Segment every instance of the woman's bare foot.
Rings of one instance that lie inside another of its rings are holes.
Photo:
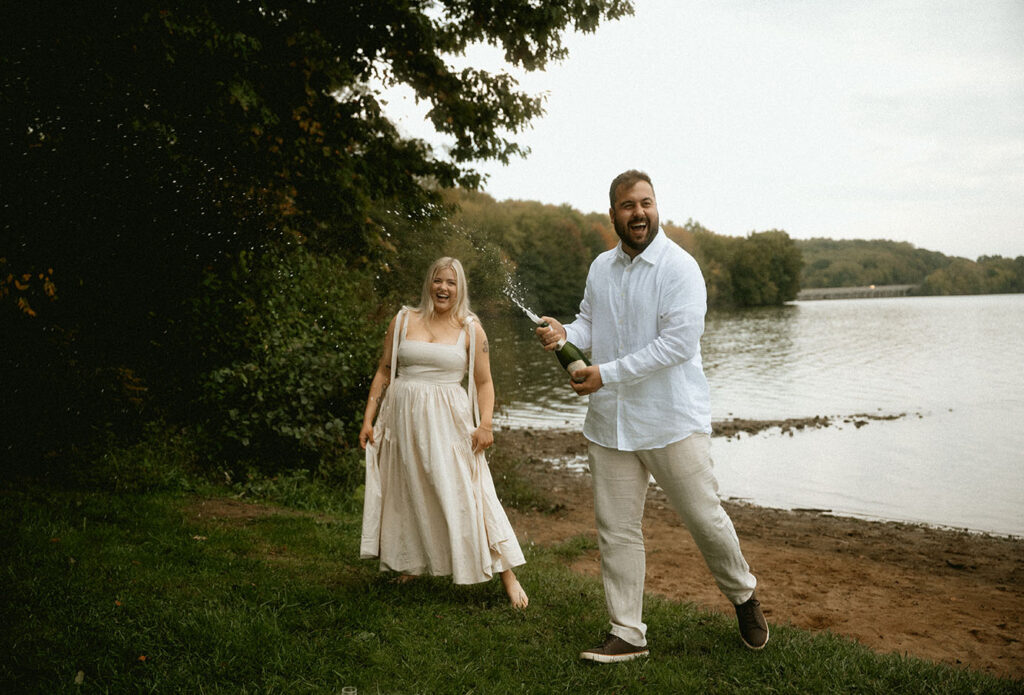
[[[400,576],[396,577],[393,581],[398,584],[406,584],[413,581],[413,580],[417,579],[417,575],[401,574]]]
[[[501,579],[507,594],[513,607],[521,609],[526,608],[529,602],[528,597],[512,570],[507,570],[501,573]]]

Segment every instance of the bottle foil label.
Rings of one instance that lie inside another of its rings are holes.
[[[587,366],[584,360],[575,360],[567,365],[566,369],[570,376],[573,376],[576,371],[581,368]],[[574,381],[581,382],[584,380],[573,377]]]

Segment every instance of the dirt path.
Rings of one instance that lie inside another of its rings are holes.
[[[725,503],[739,534],[745,555],[759,581],[758,593],[769,621],[815,631],[831,630],[882,652],[895,651],[1015,678],[1024,677],[1024,541],[895,523],[871,522],[816,513],[773,510],[743,504]],[[495,446],[529,458],[516,471],[541,485],[564,507],[553,513],[508,510],[521,541],[549,545],[583,534],[595,538],[590,482],[586,474],[554,470],[544,459],[585,453],[585,443],[580,433],[520,430],[497,433]],[[645,517],[647,549],[647,591],[733,615],[730,604],[719,592],[686,529],[655,488],[650,490]],[[574,570],[599,575],[598,555],[595,550],[574,562]]]

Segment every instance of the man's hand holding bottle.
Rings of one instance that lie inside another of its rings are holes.
[[[567,334],[565,328],[558,320],[548,316],[543,316],[535,332],[545,349],[549,351],[554,351],[560,362],[570,375],[572,388],[579,395],[587,395],[600,389],[603,385],[599,368],[592,365],[583,353],[573,344],[567,341]]]

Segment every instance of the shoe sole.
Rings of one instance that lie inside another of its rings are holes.
[[[741,640],[746,647],[751,650],[755,651],[759,651],[763,649],[767,644],[770,638],[770,630],[766,629],[766,637],[764,642],[759,646],[754,646],[747,642],[745,638],[744,639],[741,633]]]
[[[649,656],[649,650],[642,650],[642,651],[611,655],[592,652],[580,652],[580,659],[584,660],[588,660],[600,663],[615,663],[628,661]]]

